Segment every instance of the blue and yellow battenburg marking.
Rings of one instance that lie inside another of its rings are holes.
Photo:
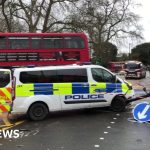
[[[97,94],[114,93],[127,93],[125,92],[131,93],[132,91],[130,90],[129,92],[128,87],[125,83],[109,84],[105,83],[52,83],[37,83],[35,84],[26,84],[18,85],[16,88],[16,96],[25,96],[42,95],[55,95],[62,94],[60,95],[83,94]],[[92,85],[94,84],[94,86]]]
[[[54,95],[53,90],[54,92],[53,88],[53,84],[34,84],[34,95]]]

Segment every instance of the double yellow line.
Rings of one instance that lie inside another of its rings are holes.
[[[0,129],[2,127],[1,131],[2,130],[7,130],[12,128],[25,122],[25,120],[21,121],[19,121],[13,124],[8,125],[10,126],[6,125],[0,126]]]
[[[13,124],[9,122],[8,116],[4,116],[2,119],[2,120],[4,124],[5,125],[0,125],[0,130],[7,130],[16,126],[23,123],[24,121],[25,123],[25,120],[19,121],[15,123],[13,123]]]

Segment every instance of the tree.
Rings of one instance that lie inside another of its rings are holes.
[[[63,24],[65,24],[64,19],[65,15],[63,14],[67,12],[69,7],[67,6],[70,5],[72,3],[74,3],[79,0],[32,0],[28,1],[20,0],[2,0],[0,9],[2,16],[4,19],[5,25],[8,32],[12,32],[14,31],[12,27],[13,26],[13,22],[19,21],[19,24],[23,25],[24,29],[21,30],[23,31],[32,32],[36,32],[38,31],[43,32],[56,31],[60,29]]]
[[[63,15],[64,11],[66,11],[67,5],[70,3],[76,2],[78,0],[41,0],[35,0],[27,1],[19,0],[19,2],[17,1],[14,2],[15,9],[14,10],[14,16],[15,18],[19,18],[27,27],[29,32],[34,32],[38,31],[45,32],[52,31],[56,29],[58,24],[59,25],[64,24],[63,19],[64,16]],[[61,13],[59,16],[59,11],[61,11]],[[55,12],[56,11],[58,12]]]
[[[1,11],[0,18],[0,32],[21,32],[26,31],[26,29],[24,25],[18,18],[14,18],[15,9],[13,8],[15,8],[14,4],[14,0],[2,0],[0,7],[0,13]]]
[[[3,5],[6,1],[7,0],[0,0],[0,5]]]
[[[101,57],[103,53],[104,48],[103,47],[103,43],[108,42],[115,41],[120,42],[124,39],[128,37],[133,38],[142,38],[141,35],[141,28],[137,23],[139,18],[137,15],[130,11],[131,3],[132,5],[132,0],[94,0],[90,1],[82,0],[76,7],[76,9],[71,9],[73,10],[68,18],[68,23],[70,20],[70,24],[66,25],[67,30],[70,26],[72,32],[73,31],[85,31],[89,36],[90,43],[92,43],[96,56]]]
[[[129,60],[129,55],[126,53],[122,53],[122,56],[118,58],[117,57],[117,61],[125,61]]]
[[[11,23],[12,19],[12,14],[10,12],[6,12],[6,7],[9,7],[10,5],[10,3],[5,0],[2,0],[1,5],[1,11],[5,21],[4,21],[6,24],[6,26],[9,32],[11,32],[12,26],[11,28],[11,24],[12,22]],[[9,14],[9,15],[8,16],[8,14]]]
[[[105,42],[103,43],[102,44],[103,50],[101,54],[101,56],[97,57],[96,58],[96,53],[94,53],[93,62],[94,63],[96,63],[107,67],[108,63],[108,62],[112,61],[116,61],[116,57],[118,49],[117,49],[116,45],[113,44],[109,42]]]
[[[133,59],[141,61],[146,65],[150,65],[150,43],[145,43],[138,45],[131,50],[131,54],[132,58]]]

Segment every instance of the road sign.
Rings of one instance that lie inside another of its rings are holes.
[[[145,122],[150,121],[150,104],[147,102],[142,102],[144,103],[140,103],[135,106],[133,110],[133,114],[134,118],[135,119],[140,122]]]

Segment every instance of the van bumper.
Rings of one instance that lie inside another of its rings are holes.
[[[11,109],[10,114],[26,114],[27,112],[26,108],[24,107],[17,107],[17,109],[16,109],[12,107],[12,111]]]

